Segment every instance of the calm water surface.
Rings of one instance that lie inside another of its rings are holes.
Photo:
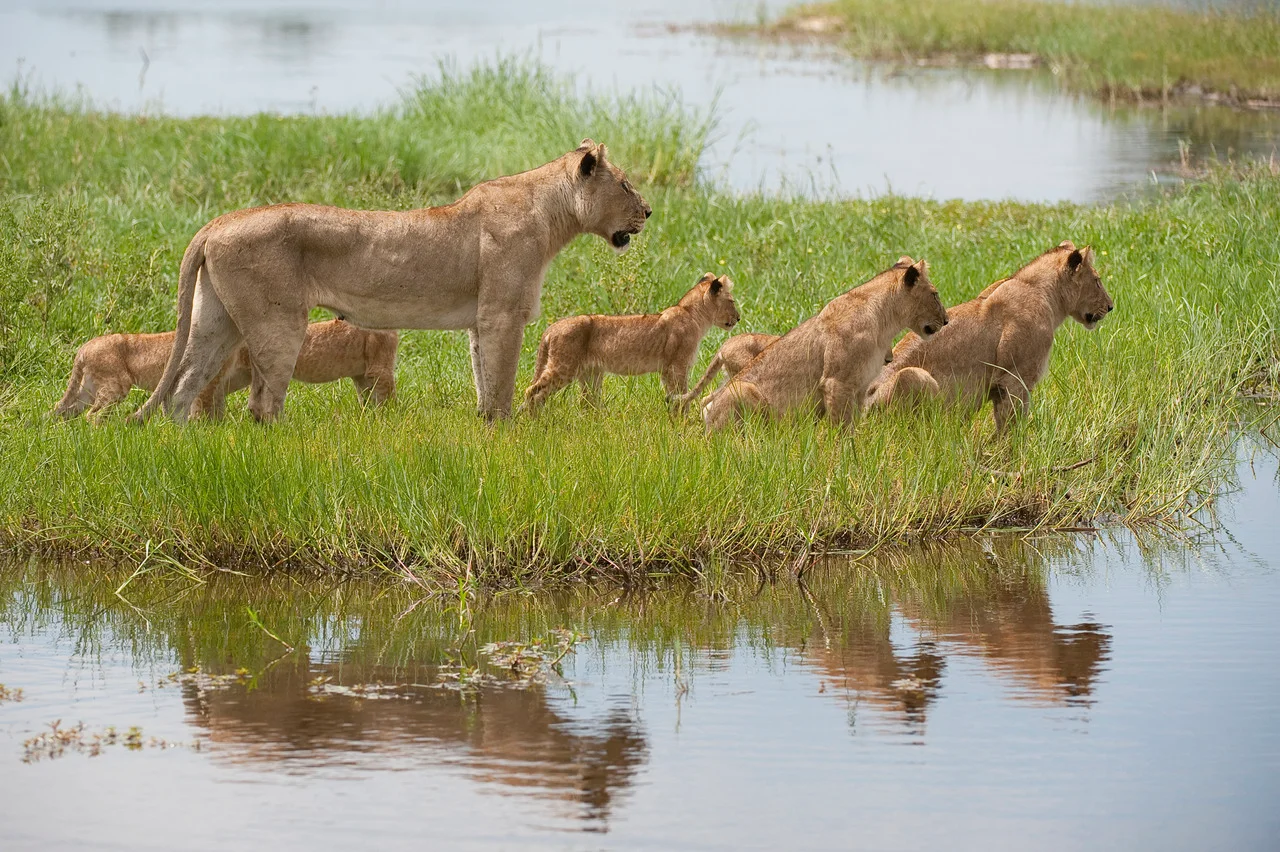
[[[246,0],[213,3],[170,0],[0,0],[0,72],[25,75],[38,90],[81,91],[97,104],[125,110],[161,110],[178,114],[272,111],[288,113],[368,111],[393,102],[416,75],[432,76],[443,59],[467,66],[512,53],[531,55],[576,78],[580,87],[612,92],[658,87],[677,92],[687,105],[718,115],[718,133],[703,163],[708,179],[737,190],[776,189],[837,196],[897,193],[947,198],[1097,201],[1168,179],[1184,142],[1193,156],[1271,154],[1280,142],[1280,113],[1192,107],[1134,110],[1063,94],[1045,73],[872,68],[825,49],[740,43],[668,28],[669,24],[754,20],[789,5],[785,0],[633,0],[627,3],[529,2],[510,0],[482,3]]]
[[[1275,460],[1261,456],[1241,467],[1243,490],[1223,506],[1221,535],[1181,549],[1134,538],[999,540],[854,565],[832,559],[803,584],[742,579],[642,593],[600,588],[556,596],[506,595],[464,613],[447,601],[419,601],[411,589],[279,578],[268,582],[229,577],[200,586],[142,578],[114,596],[124,576],[89,564],[52,569],[35,564],[0,570],[0,682],[25,694],[0,704],[0,817],[5,849],[213,849],[247,841],[264,848],[456,848],[1275,849],[1280,833],[1280,619],[1280,544]],[[488,642],[549,636],[558,625],[591,635],[558,665],[519,678],[484,649]],[[107,744],[96,757],[70,746],[59,756],[23,745],[55,722],[92,734],[139,727],[141,749]]]

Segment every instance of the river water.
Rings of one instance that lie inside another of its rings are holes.
[[[1270,155],[1280,143],[1280,112],[1187,106],[1135,109],[1064,94],[1044,72],[876,67],[849,60],[828,48],[730,41],[689,31],[688,24],[756,20],[789,5],[779,0],[633,0],[628,3],[502,0],[484,3],[227,0],[217,3],[174,0],[0,0],[0,72],[22,77],[38,91],[79,92],[99,106],[129,111],[158,110],[177,114],[274,112],[289,113],[368,111],[393,103],[417,75],[433,76],[443,60],[464,67],[502,55],[528,55],[574,78],[581,88],[607,92],[660,89],[675,92],[688,106],[717,116],[717,131],[702,165],[708,181],[739,191],[784,191],[836,197],[895,193],[943,198],[1102,201],[1176,179],[1184,145],[1192,162],[1211,156]]]
[[[1280,619],[1280,541],[1274,526],[1280,504],[1275,457],[1246,449],[1239,491],[1221,503],[1217,534],[1183,545],[1126,534],[1104,539],[1005,538],[852,563],[832,558],[801,582],[746,573],[718,581],[653,589],[589,588],[561,594],[510,594],[485,601],[422,600],[405,584],[221,577],[193,586],[178,577],[136,579],[115,596],[127,574],[91,565],[20,565],[0,570],[0,750],[0,819],[7,849],[217,849],[245,841],[271,849],[472,847],[678,849],[1273,849],[1280,834]],[[488,643],[545,639],[542,665],[526,649],[524,675]],[[588,635],[575,649],[555,628]]]

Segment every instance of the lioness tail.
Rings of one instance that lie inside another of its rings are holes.
[[[179,289],[177,305],[178,321],[170,357],[157,387],[140,409],[131,416],[131,422],[143,423],[153,414],[157,406],[167,401],[173,391],[179,367],[189,335],[192,319],[194,293],[199,271],[204,263],[208,224],[193,239],[186,249],[181,263]]]

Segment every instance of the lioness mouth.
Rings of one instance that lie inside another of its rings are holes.
[[[926,336],[930,336],[934,334],[937,330],[937,326],[930,324],[925,325],[923,330]]]
[[[632,235],[629,231],[621,230],[613,233],[611,240],[612,245],[618,249],[623,249],[628,246]]]

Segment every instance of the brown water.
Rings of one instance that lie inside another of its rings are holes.
[[[81,92],[97,104],[123,110],[161,110],[175,114],[368,111],[393,102],[415,75],[433,76],[444,59],[466,66],[511,54],[530,55],[575,78],[581,88],[603,91],[671,89],[689,106],[718,116],[717,133],[702,163],[708,181],[736,190],[784,190],[822,196],[876,195],[887,192],[943,198],[1099,201],[1179,178],[1175,167],[1186,144],[1193,162],[1208,156],[1270,155],[1280,144],[1280,112],[1185,106],[1167,109],[1114,107],[1062,93],[1045,73],[868,67],[828,49],[736,43],[667,26],[756,19],[790,5],[786,0],[642,0],[613,4],[508,0],[471,4],[393,0],[370,4],[339,0],[320,5],[299,0],[224,0],[218,3],[169,0],[0,0],[0,72],[24,75],[38,89]]]
[[[831,559],[802,583],[750,575],[643,591],[601,587],[556,595],[509,594],[486,602],[419,600],[411,588],[286,578],[258,582],[228,575],[195,587],[176,577],[137,580],[115,596],[125,574],[93,566],[14,566],[0,571],[0,682],[24,697],[0,702],[0,817],[5,849],[211,849],[246,843],[265,848],[445,848],[1274,849],[1280,833],[1280,619],[1280,547],[1276,459],[1247,450],[1239,491],[1223,505],[1219,533],[1186,547],[1139,539],[1004,538],[856,564]],[[522,677],[484,648],[488,642],[549,637],[541,666],[531,659]],[[85,731],[58,756],[45,743],[23,746],[56,722]],[[139,730],[136,749],[118,742],[89,755],[89,743],[109,727]],[[559,662],[558,626],[591,635]]]

